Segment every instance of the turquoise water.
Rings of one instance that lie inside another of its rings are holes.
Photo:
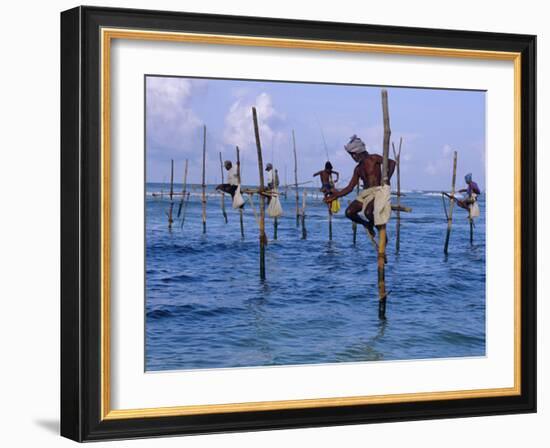
[[[207,234],[202,234],[200,191],[196,186],[190,198],[183,228],[177,220],[171,233],[167,226],[168,197],[154,198],[149,193],[168,189],[166,185],[148,183],[146,199],[146,367],[148,371],[185,369],[395,360],[485,355],[485,194],[480,197],[481,216],[476,221],[474,246],[469,244],[469,228],[466,211],[456,207],[448,257],[444,256],[443,247],[447,225],[440,195],[436,192],[411,192],[401,199],[404,204],[413,208],[413,213],[401,213],[401,252],[395,253],[395,212],[388,226],[390,240],[387,253],[386,279],[389,295],[385,322],[378,319],[378,300],[376,255],[364,232],[359,228],[356,246],[352,241],[352,226],[342,212],[352,194],[342,200],[343,210],[333,218],[333,242],[328,241],[328,220],[326,208],[317,190],[308,188],[307,221],[308,239],[303,240],[295,219],[295,201],[292,191],[281,200],[285,215],[279,219],[278,240],[273,240],[273,221],[267,218],[266,226],[269,243],[266,256],[267,280],[260,282],[257,226],[249,204],[245,210],[245,238],[241,239],[238,214],[225,199],[229,221],[225,224],[220,208],[220,197],[209,188],[207,211]],[[179,210],[177,197],[173,211]]]

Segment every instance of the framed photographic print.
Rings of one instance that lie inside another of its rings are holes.
[[[535,36],[88,7],[80,7],[61,13],[62,324],[61,435],[79,441],[531,412],[536,411],[536,271]]]

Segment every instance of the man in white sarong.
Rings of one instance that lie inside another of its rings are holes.
[[[216,190],[222,191],[231,195],[232,199],[236,191],[239,184],[238,173],[238,167],[233,165],[231,161],[227,160],[224,163],[224,168],[228,171],[227,176],[227,182],[223,184],[217,185]]]
[[[369,154],[361,139],[354,135],[345,147],[346,150],[357,164],[354,170],[353,175],[348,185],[341,190],[333,190],[332,194],[324,200],[329,203],[338,198],[346,195],[353,191],[356,185],[362,180],[363,188],[351,203],[346,210],[346,217],[353,221],[366,227],[371,235],[375,235],[374,226],[378,228],[388,222],[391,214],[390,185],[382,185],[382,169],[383,157],[377,154]],[[388,183],[393,173],[396,165],[394,160],[388,159]],[[364,214],[366,220],[361,217],[360,213]]]
[[[459,193],[464,193],[465,197],[462,201],[458,200],[457,204],[464,209],[468,210],[470,218],[475,218],[479,217],[480,213],[479,206],[477,200],[477,198],[481,193],[480,189],[476,182],[473,181],[471,172],[465,175],[465,181],[467,185],[467,188],[459,190]]]
[[[270,190],[276,189],[279,185],[279,180],[278,175],[276,171],[274,172],[272,163],[267,163],[266,166],[265,170],[267,174],[266,175],[266,187],[269,191]]]
[[[468,188],[458,190],[458,193],[463,193],[465,197],[461,200],[447,193],[442,193],[451,199],[455,200],[457,205],[462,208],[469,212],[469,218],[475,218],[479,217],[480,213],[478,202],[478,197],[481,193],[480,189],[477,183],[473,181],[471,173],[467,173],[464,178]]]

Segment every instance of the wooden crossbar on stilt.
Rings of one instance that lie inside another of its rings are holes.
[[[260,276],[261,280],[265,280],[266,276],[265,257],[265,251],[267,244],[267,238],[265,232],[265,196],[262,194],[265,188],[263,170],[263,161],[261,144],[258,123],[256,108],[253,106],[252,110],[254,130],[257,149],[258,164],[259,172],[259,187],[260,207],[259,230],[260,260]]]

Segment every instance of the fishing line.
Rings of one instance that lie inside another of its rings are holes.
[[[315,119],[320,130],[322,139],[323,141],[325,152],[326,158],[328,162],[330,158],[329,157],[328,149],[323,129],[317,117],[315,115]]]

